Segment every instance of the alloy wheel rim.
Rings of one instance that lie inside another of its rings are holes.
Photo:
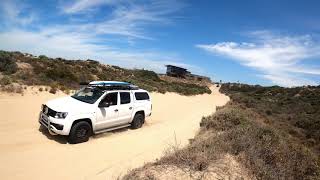
[[[86,136],[88,131],[86,128],[81,128],[76,132],[78,133],[76,133],[78,138],[82,138]]]

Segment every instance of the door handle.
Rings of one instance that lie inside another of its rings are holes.
[[[132,107],[129,107],[129,110],[132,110]]]
[[[113,111],[118,112],[118,109],[116,109]]]

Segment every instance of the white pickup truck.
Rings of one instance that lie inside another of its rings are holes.
[[[53,135],[59,134],[68,136],[69,143],[79,143],[88,141],[91,135],[122,128],[130,126],[134,129],[140,128],[144,123],[146,117],[151,115],[152,105],[149,93],[129,83],[113,81],[93,81],[71,96],[55,99],[43,104],[40,114],[39,121],[42,127],[44,126]]]

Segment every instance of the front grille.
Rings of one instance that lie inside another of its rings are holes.
[[[42,111],[45,115],[53,117],[55,117],[56,113],[56,111],[52,110],[52,109],[45,105],[43,105],[43,107]]]
[[[48,128],[49,124],[48,120],[46,120],[48,119],[43,116],[46,116],[42,114],[41,113],[39,122],[47,128]]]
[[[48,123],[45,119],[41,118],[41,120],[40,120],[42,124],[46,126],[47,127],[48,127]]]

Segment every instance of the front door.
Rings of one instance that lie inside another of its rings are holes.
[[[118,92],[110,92],[112,93],[108,93],[101,101],[105,102],[105,104],[108,104],[108,107],[96,107],[99,109],[95,112],[97,113],[96,115],[97,119],[96,128],[98,130],[109,128],[119,125],[119,117],[118,119],[119,113],[119,103]]]

